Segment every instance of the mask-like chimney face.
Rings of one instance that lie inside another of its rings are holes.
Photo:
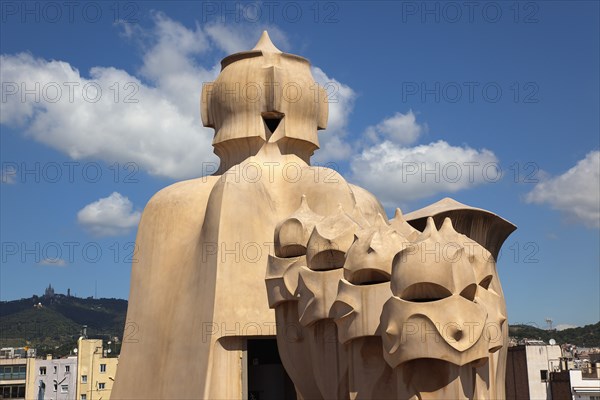
[[[308,158],[318,147],[317,130],[326,128],[328,109],[325,91],[314,80],[311,74],[309,61],[301,57],[283,53],[272,44],[265,31],[252,51],[233,54],[223,59],[221,72],[215,82],[204,84],[202,96],[202,118],[204,126],[215,128],[214,144],[216,154],[229,152],[227,141],[239,139],[245,139],[255,147],[261,146],[266,142],[277,143],[286,147],[284,139],[293,139],[300,151],[309,153]],[[295,141],[301,141],[302,147]]]

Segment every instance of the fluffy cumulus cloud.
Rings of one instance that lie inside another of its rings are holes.
[[[411,110],[405,114],[398,112],[391,117],[385,119],[376,125],[368,127],[365,132],[365,135],[374,142],[378,142],[383,138],[387,138],[400,145],[407,145],[415,143],[426,128],[426,125],[421,125],[417,123],[415,114]]]
[[[396,206],[406,202],[434,195],[442,192],[451,193],[483,183],[496,181],[500,178],[497,169],[498,161],[494,153],[486,149],[478,150],[468,147],[456,147],[442,141],[411,147],[403,147],[390,141],[386,141],[364,150],[351,164],[353,180],[377,195],[385,206]]]
[[[141,215],[140,211],[134,210],[132,202],[126,197],[117,192],[113,192],[110,196],[98,200],[87,205],[77,213],[77,221],[87,230],[95,236],[113,236],[126,234],[133,228],[137,226]]]
[[[526,195],[527,203],[545,204],[564,213],[568,221],[580,222],[590,227],[600,228],[600,151],[593,151],[588,154],[573,167],[560,176],[548,178],[536,185],[533,190]]]
[[[478,150],[465,146],[453,146],[442,140],[426,144],[416,145],[415,143],[427,128],[426,124],[418,124],[414,112],[410,111],[405,114],[399,112],[375,125],[368,127],[364,134],[374,142],[371,146],[364,147],[351,163],[352,179],[378,196],[385,206],[398,206],[410,201],[442,193],[451,193],[484,183],[497,181],[500,177],[498,171],[498,161],[493,152],[485,149]]]
[[[133,162],[151,174],[178,179],[198,176],[204,173],[203,163],[217,163],[211,147],[213,129],[203,128],[200,119],[199,100],[202,83],[214,80],[219,71],[218,57],[213,54],[224,56],[228,52],[251,48],[264,27],[254,25],[249,27],[214,25],[196,26],[189,28],[159,12],[154,17],[154,28],[147,31],[135,26],[123,25],[123,35],[140,45],[144,52],[140,69],[134,74],[112,67],[94,67],[85,75],[68,62],[42,59],[27,53],[0,56],[2,67],[2,111],[0,123],[20,129],[31,138],[65,153],[74,159],[100,159],[109,162]],[[288,44],[280,30],[270,29],[272,36],[280,39],[284,46]],[[3,178],[3,183],[10,183],[10,178]]]
[[[111,67],[93,67],[86,76],[68,62],[42,59],[26,53],[1,56],[3,110],[0,123],[20,129],[31,138],[65,153],[74,159],[98,159],[110,162],[132,162],[153,175],[181,179],[198,176],[213,170],[217,160],[212,151],[212,129],[203,128],[200,120],[199,101],[202,83],[214,80],[219,71],[218,59],[226,54],[251,48],[264,27],[254,24],[249,26],[210,24],[187,27],[161,13],[155,13],[153,29],[145,30],[137,25],[122,24],[122,34],[142,48],[140,69],[134,73]],[[312,72],[315,79],[328,92],[329,106],[328,128],[320,135],[321,147],[312,160],[317,163],[351,159],[352,179],[379,195],[387,203],[411,200],[441,192],[453,192],[486,180],[482,167],[497,160],[491,151],[452,146],[442,141],[423,145],[415,145],[426,129],[425,124],[418,124],[414,112],[397,113],[367,128],[363,136],[371,139],[367,148],[364,140],[356,141],[349,140],[348,121],[357,95],[352,89],[314,65]],[[280,48],[288,50],[289,45],[284,34],[277,29],[269,28],[270,35]],[[88,225],[92,207],[81,216]],[[2,183],[12,183],[11,178],[3,175]],[[102,221],[91,221],[90,226],[101,225]],[[97,228],[96,233],[104,232],[105,228]]]
[[[311,72],[316,82],[326,90],[329,109],[328,122],[327,129],[319,136],[320,148],[315,154],[313,160],[317,163],[324,163],[348,158],[351,154],[353,149],[346,139],[347,133],[347,125],[350,113],[352,112],[356,95],[352,88],[330,77],[318,67],[312,67]]]

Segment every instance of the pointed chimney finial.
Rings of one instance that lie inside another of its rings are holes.
[[[277,48],[272,42],[267,31],[265,30],[262,34],[259,40],[255,46],[252,50],[258,50],[263,52],[264,53],[282,53],[282,51]]]

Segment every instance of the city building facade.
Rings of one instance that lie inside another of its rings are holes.
[[[550,384],[549,373],[560,370],[560,362],[562,355],[561,347],[557,345],[546,345],[544,342],[538,341],[527,344],[511,347],[509,347],[508,352],[506,378],[506,396],[507,400],[514,399],[524,400],[531,399],[548,399],[552,398],[550,392]]]
[[[550,379],[552,399],[592,400],[600,400],[600,363],[596,363],[583,366],[578,369],[571,369],[553,373],[551,374]]]
[[[118,358],[114,357],[107,357],[108,353],[108,349],[104,349],[103,341],[100,339],[91,339],[79,338],[78,343],[77,388],[75,400],[108,400],[110,397],[117,369],[118,362]]]
[[[17,358],[6,358],[0,359],[0,399],[25,399],[26,395],[26,384],[28,380],[28,376],[32,374],[35,362],[35,358]]]
[[[71,400],[76,398],[76,391],[77,357],[73,356],[57,359],[53,359],[51,354],[44,359],[32,359],[32,371],[28,376],[26,388],[26,398],[33,400],[51,399],[54,400]]]
[[[506,376],[506,400],[525,400],[600,400],[600,363],[594,363],[587,359],[574,358],[570,351],[563,351],[559,345],[548,345],[538,340],[525,340],[521,345],[509,347],[508,352]]]

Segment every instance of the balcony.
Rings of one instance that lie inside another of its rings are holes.
[[[26,365],[13,365],[11,366],[0,366],[0,381],[17,380],[26,380]]]

